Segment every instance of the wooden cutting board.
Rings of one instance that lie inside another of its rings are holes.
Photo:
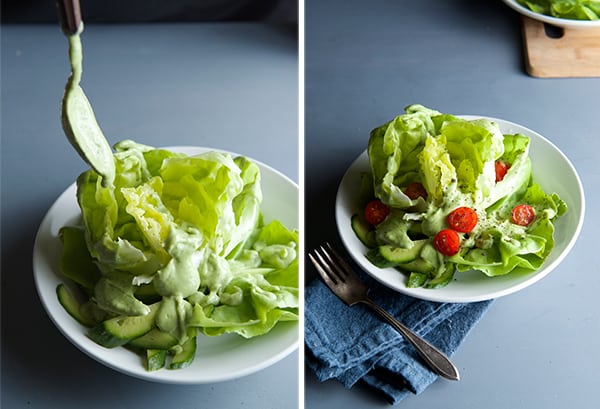
[[[526,69],[530,75],[543,78],[574,77],[600,77],[600,28],[572,29],[560,29],[563,35],[559,38],[549,37],[542,22],[523,16],[522,21],[523,37]]]

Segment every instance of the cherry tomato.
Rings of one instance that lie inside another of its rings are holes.
[[[446,256],[450,256],[454,255],[459,252],[460,244],[460,238],[457,232],[451,229],[443,229],[437,233],[433,240],[433,244],[437,251]]]
[[[390,208],[378,199],[374,199],[367,204],[364,211],[365,217],[368,223],[372,225],[378,225],[387,217],[390,212]]]
[[[410,199],[414,200],[418,198],[419,197],[421,197],[425,199],[427,198],[427,192],[422,184],[418,182],[411,182],[406,188],[404,192]]]
[[[464,233],[468,233],[472,231],[475,227],[477,225],[478,219],[477,213],[471,207],[459,207],[450,212],[447,217],[447,221],[449,225],[453,230]]]
[[[510,166],[507,162],[498,160],[500,161],[495,161],[495,179],[496,183],[504,179],[505,176]]]
[[[522,226],[526,226],[533,222],[535,218],[535,211],[533,207],[525,204],[521,204],[514,207],[511,213],[513,223]]]

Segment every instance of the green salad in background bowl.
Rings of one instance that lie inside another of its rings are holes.
[[[576,29],[600,27],[600,2],[592,0],[502,0],[506,5],[524,16],[559,27],[570,29]]]
[[[600,2],[593,0],[517,0],[519,4],[528,8],[534,12],[558,18],[578,20],[600,20]]]
[[[336,206],[336,221],[343,242],[357,263],[377,279],[392,288],[419,298],[437,301],[464,302],[494,298],[522,289],[547,275],[568,254],[580,232],[584,214],[584,194],[578,175],[566,157],[553,145],[540,135],[522,126],[498,119],[444,114],[420,105],[411,105],[399,116],[371,132],[367,149],[350,167],[340,184]]]

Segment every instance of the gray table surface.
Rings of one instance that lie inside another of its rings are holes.
[[[463,378],[457,384],[439,379],[419,396],[410,396],[397,406],[404,408],[599,408],[600,404],[598,368],[600,364],[600,309],[598,305],[600,290],[600,273],[596,232],[600,222],[597,210],[600,206],[599,138],[600,78],[537,79],[525,73],[519,16],[500,1],[467,0],[373,1],[347,0],[343,5],[333,0],[305,0],[305,88],[305,200],[306,248],[310,249],[326,239],[339,243],[333,215],[333,204],[337,186],[346,168],[365,149],[369,131],[398,114],[409,104],[418,103],[449,113],[483,115],[506,119],[536,130],[556,144],[570,159],[580,174],[586,194],[587,214],[579,240],[565,261],[543,280],[520,292],[498,299],[453,356]],[[307,368],[305,374],[305,407],[310,409],[363,408],[386,408],[388,404],[360,387],[348,391],[335,381],[319,382]],[[306,276],[309,280],[315,274],[307,265]]]
[[[2,26],[1,188],[2,242],[2,361],[1,408],[7,408],[257,408],[296,408],[299,397],[298,351],[265,370],[233,381],[194,386],[157,384],[132,378],[105,367],[82,353],[60,334],[45,313],[34,288],[31,264],[33,240],[40,222],[52,203],[86,166],[67,142],[60,125],[59,104],[69,71],[66,39],[55,25]],[[156,146],[191,145],[217,148],[247,155],[271,166],[298,182],[298,60],[297,35],[291,30],[250,23],[225,23],[171,25],[88,25],[83,33],[84,59],[83,86],[94,107],[97,118],[111,144],[125,137]]]

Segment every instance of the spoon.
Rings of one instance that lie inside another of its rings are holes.
[[[101,130],[97,122],[90,103],[80,85],[82,74],[82,47],[80,35],[83,31],[83,24],[80,11],[79,0],[59,0],[58,5],[61,27],[63,32],[69,40],[69,55],[71,70],[71,74],[66,84],[61,106],[61,114],[62,126],[67,138],[83,160],[89,164],[102,178],[102,187],[113,187],[116,170],[112,150]]]

